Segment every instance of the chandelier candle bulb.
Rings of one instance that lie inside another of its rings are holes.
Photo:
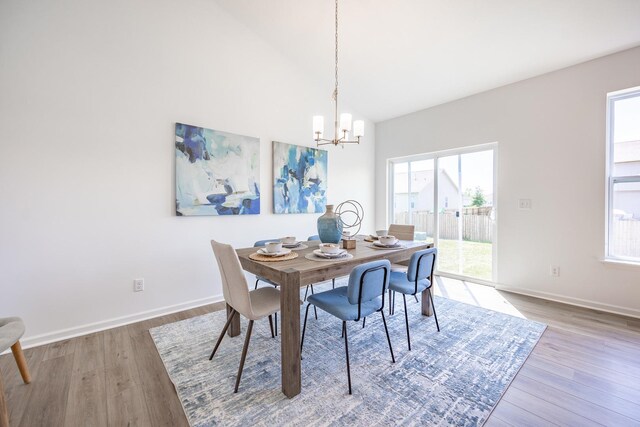
[[[342,113],[340,116],[340,128],[343,132],[346,131],[351,131],[352,115],[348,113]]]
[[[355,138],[364,136],[364,121],[362,120],[357,120],[353,122],[353,132]]]
[[[321,139],[324,132],[324,117],[322,116],[314,116],[313,119],[313,127],[314,137],[315,137],[319,134]]]

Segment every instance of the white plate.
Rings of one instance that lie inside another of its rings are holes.
[[[282,249],[282,251],[275,253],[271,253],[266,251],[266,249],[262,248],[257,251],[259,254],[271,257],[283,256],[288,254],[292,251],[289,249]]]
[[[347,252],[346,250],[342,250],[341,252],[334,254],[330,254],[322,252],[320,249],[317,249],[313,251],[313,253],[320,257],[332,259],[333,258],[339,258],[344,256]]]
[[[392,245],[385,245],[378,241],[376,241],[372,243],[376,246],[384,248],[397,248],[401,247],[400,243],[397,241]]]
[[[296,242],[294,243],[284,243],[282,244],[284,248],[295,248],[301,245],[301,242]]]

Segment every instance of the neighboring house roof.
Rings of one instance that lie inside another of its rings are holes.
[[[640,162],[640,140],[636,140],[634,141],[630,141],[616,142],[614,145],[614,163]]]
[[[434,179],[434,170],[423,170],[423,171],[412,172],[412,177],[411,188],[413,189],[412,193],[418,193],[424,186],[432,184]],[[402,194],[408,192],[407,181],[405,178],[404,180],[394,181],[395,194]],[[440,177],[444,176],[451,184],[456,191],[458,187],[449,175],[445,169],[440,168]],[[399,175],[406,175],[406,173],[398,174]]]

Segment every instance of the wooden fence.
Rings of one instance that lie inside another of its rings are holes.
[[[640,258],[640,221],[634,220],[625,220],[613,219],[611,234],[612,237],[610,251],[612,255]]]
[[[462,214],[462,230],[463,240],[492,243],[492,222],[490,217],[485,214],[478,215],[470,214]],[[409,223],[408,213],[404,212],[395,214],[394,223],[401,224],[415,224],[415,233],[426,233],[426,237],[434,237],[434,214],[422,210],[417,212],[412,212],[412,221]],[[454,213],[439,213],[439,238],[446,239],[458,239],[458,219]]]

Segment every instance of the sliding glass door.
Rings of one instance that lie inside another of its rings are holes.
[[[434,241],[439,250],[437,269],[441,274],[465,277],[486,281],[495,281],[494,261],[495,245],[495,167],[494,163],[495,145],[438,153],[391,161],[391,190],[390,223],[415,225],[417,240]]]

